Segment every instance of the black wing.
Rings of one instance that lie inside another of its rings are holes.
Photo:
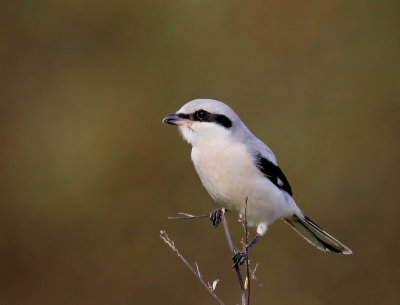
[[[255,156],[255,161],[256,165],[263,174],[275,185],[280,189],[284,190],[285,191],[292,196],[292,190],[290,185],[287,179],[281,169],[276,165],[259,154]]]

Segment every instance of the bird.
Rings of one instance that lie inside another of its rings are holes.
[[[304,213],[295,202],[291,185],[278,164],[277,159],[272,151],[266,144],[253,134],[231,107],[224,103],[213,99],[195,99],[184,104],[177,112],[169,114],[162,119],[163,123],[177,126],[185,141],[191,145],[191,159],[202,184],[219,208],[213,211],[210,216],[215,226],[219,223],[222,209],[237,211],[243,220],[245,212],[248,226],[256,228],[256,235],[248,245],[241,251],[235,251],[233,257],[233,266],[244,263],[249,249],[253,247],[260,238],[265,235],[270,225],[277,219],[282,219],[308,242],[322,251],[343,254],[352,254],[351,249],[328,233],[308,217]]]

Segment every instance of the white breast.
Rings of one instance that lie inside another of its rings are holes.
[[[254,169],[250,155],[248,154],[244,145],[240,144],[233,145],[232,143],[228,144],[219,143],[219,144],[207,149],[199,149],[193,146],[192,153],[192,160],[203,184],[212,197],[220,204],[230,208],[235,204],[237,200],[245,200],[246,194],[243,181],[238,177],[245,175],[248,176],[248,171]]]
[[[246,198],[248,198],[248,220],[250,225],[257,225],[262,222],[268,224],[272,223],[275,219],[290,214],[292,209],[291,198],[279,189],[264,176],[254,164],[254,160],[244,144],[240,143],[234,143],[228,139],[207,145],[193,146],[191,157],[197,172],[204,186],[215,201],[220,205],[229,209],[237,210],[243,216]]]

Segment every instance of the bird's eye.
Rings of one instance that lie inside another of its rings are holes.
[[[204,110],[199,110],[195,112],[195,115],[198,120],[204,120],[207,116],[208,112]]]

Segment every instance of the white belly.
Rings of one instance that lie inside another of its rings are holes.
[[[249,153],[244,144],[221,143],[217,145],[214,143],[211,150],[203,147],[201,151],[195,147],[192,148],[192,160],[203,184],[213,199],[220,205],[228,209],[232,209],[238,211],[242,216],[244,213],[246,198],[248,198],[248,205],[247,212],[249,225],[254,226],[263,223],[267,226],[276,219],[292,214],[296,206],[291,196],[282,191],[266,178],[254,164],[253,158]]]

